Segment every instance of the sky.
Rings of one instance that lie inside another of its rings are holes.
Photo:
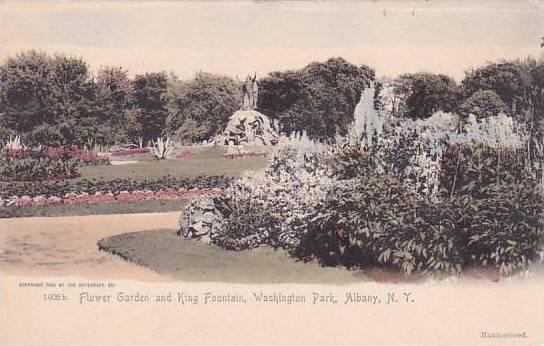
[[[26,1],[0,0],[0,60],[26,49],[36,49],[51,53],[63,53],[84,58],[95,72],[101,66],[124,66],[132,74],[164,70],[173,72],[182,78],[189,78],[199,70],[241,77],[254,72],[261,76],[271,71],[300,68],[313,61],[323,61],[331,57],[341,56],[353,63],[370,65],[382,76],[394,76],[401,73],[423,71],[449,74],[457,79],[462,78],[465,70],[493,61],[531,56],[538,57],[544,54],[540,44],[544,35],[544,0],[482,1],[423,0],[419,1],[214,1]]]

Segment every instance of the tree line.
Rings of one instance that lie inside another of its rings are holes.
[[[0,138],[5,138],[11,134],[21,134],[26,145],[44,145],[51,146],[74,144],[79,146],[108,145],[126,143],[143,143],[167,134],[185,142],[197,142],[210,139],[224,129],[230,117],[241,106],[241,84],[237,79],[199,71],[191,80],[181,80],[172,73],[152,72],[131,76],[123,67],[104,66],[94,73],[82,58],[63,55],[50,55],[30,49],[9,57],[0,66]],[[301,69],[271,73],[259,80],[259,99],[258,110],[278,122],[281,132],[304,131],[313,139],[327,140],[346,133],[362,91],[374,82],[378,89],[388,87],[394,116],[425,119],[438,110],[487,117],[503,112],[526,124],[532,134],[543,135],[544,65],[542,60],[531,59],[496,62],[467,71],[464,79],[459,83],[444,74],[422,73],[404,74],[394,79],[377,81],[374,70],[366,65],[357,66],[341,58],[334,58],[320,63],[314,62]]]

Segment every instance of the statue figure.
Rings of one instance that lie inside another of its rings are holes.
[[[248,74],[242,86],[242,110],[255,109],[257,108],[257,104],[258,84],[256,78],[256,72],[253,78]]]
[[[252,103],[251,108],[253,109],[257,109],[258,90],[258,84],[256,78],[256,72],[252,80],[251,90],[252,98]]]

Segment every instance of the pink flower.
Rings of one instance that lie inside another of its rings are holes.
[[[130,149],[119,151],[114,152],[110,155],[118,157],[121,156],[130,156],[147,154],[149,152],[148,148],[137,148],[133,149]]]
[[[69,193],[62,197],[52,196],[47,198],[44,196],[37,196],[33,198],[26,196],[19,197],[14,196],[6,200],[0,200],[0,205],[4,205],[8,206],[13,205],[24,207],[35,205],[72,204],[103,203],[114,201],[124,201],[131,202],[147,200],[172,200],[182,198],[195,198],[219,196],[223,195],[224,191],[218,188],[198,189],[175,189],[171,188],[166,190],[154,191],[142,191],[136,190],[131,192],[127,191],[121,191],[116,194],[109,192],[105,193],[97,192],[93,195],[86,193],[77,194],[75,193]]]

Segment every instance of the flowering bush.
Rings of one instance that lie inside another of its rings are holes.
[[[62,158],[75,161],[81,166],[92,166],[108,164],[110,163],[108,158],[88,151],[84,151],[80,149],[77,146],[73,145],[72,146],[54,147],[45,149],[45,153],[48,157],[55,158]]]
[[[219,231],[210,235],[210,239],[212,243],[223,247],[230,250],[238,250],[251,249],[266,244],[276,247],[279,246],[278,241],[278,235],[274,232],[277,228],[272,226],[279,222],[278,219],[267,211],[259,200],[250,198],[246,196],[237,196],[231,193],[227,198],[222,198],[216,199],[216,207],[223,218]]]
[[[297,252],[298,256],[305,259],[316,258],[324,265],[344,265],[348,267],[377,266],[392,266],[409,275],[414,270],[430,273],[441,272],[458,272],[463,266],[480,265],[492,265],[504,274],[524,268],[537,258],[544,234],[543,223],[544,207],[542,191],[538,189],[539,165],[529,169],[523,145],[523,136],[516,132],[512,119],[503,115],[478,121],[470,116],[464,125],[443,112],[426,120],[391,122],[384,126],[382,135],[369,142],[354,136],[350,137],[345,145],[335,150],[331,165],[335,177],[344,181],[317,209],[321,211],[313,218]]]
[[[353,135],[345,142],[334,149],[328,164],[334,178],[342,180],[355,178],[368,174],[385,174],[394,176],[408,187],[422,196],[437,197],[439,189],[440,162],[442,146],[441,139],[436,139],[425,137],[425,132],[416,129],[404,128],[397,124],[391,123],[384,126],[381,136],[375,138],[370,146],[364,136]]]
[[[196,237],[235,250],[246,249],[266,244],[276,247],[281,247],[291,251],[296,249],[301,238],[300,233],[305,231],[309,216],[314,212],[314,205],[326,196],[326,190],[332,187],[331,180],[320,167],[320,153],[308,151],[304,152],[286,144],[280,147],[271,160],[269,168],[264,173],[245,176],[237,180],[226,189],[224,198],[201,202],[189,206],[182,214],[180,234],[185,237]],[[215,224],[208,222],[208,218],[214,218]]]
[[[43,152],[33,152],[8,150],[0,153],[0,181],[27,181],[72,178],[77,176],[77,162],[63,158],[54,158],[43,154]]]

